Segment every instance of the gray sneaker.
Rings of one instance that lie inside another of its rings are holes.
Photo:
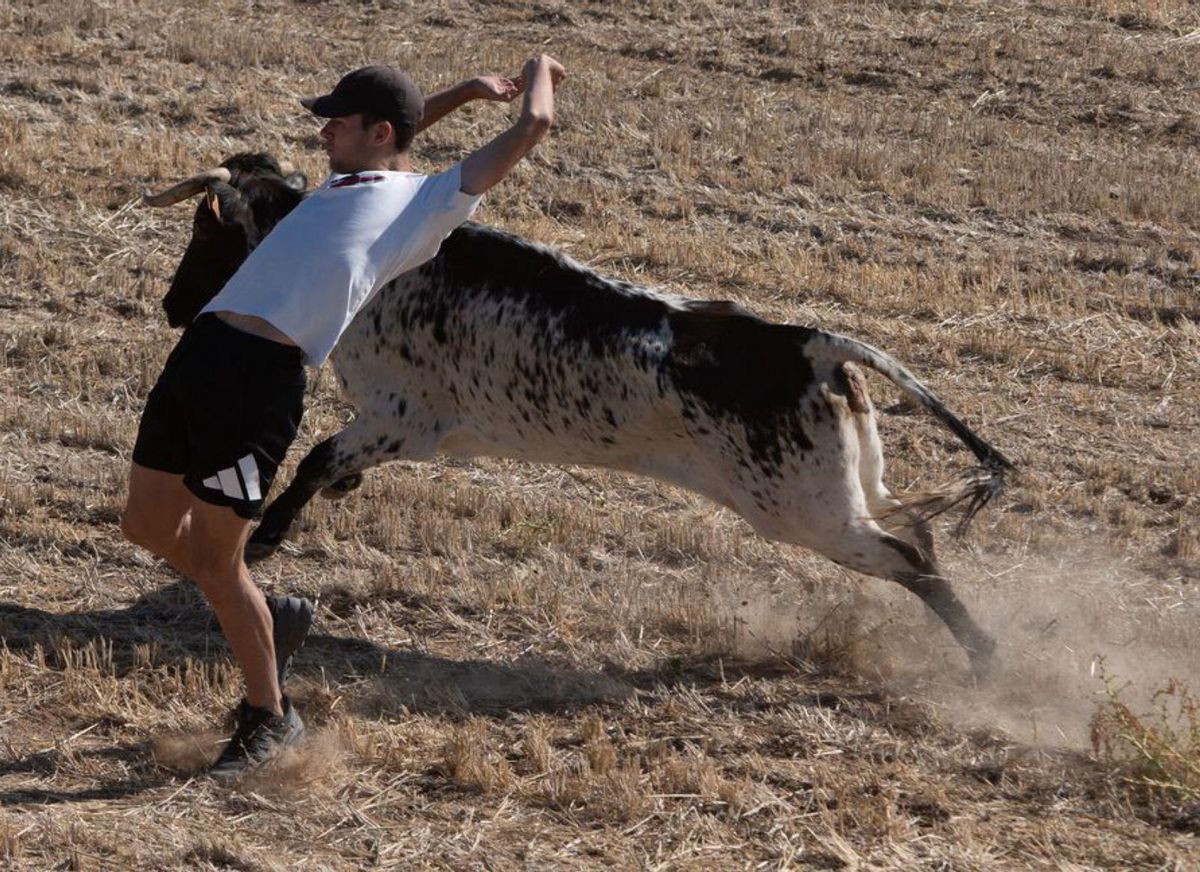
[[[208,770],[211,776],[220,781],[231,781],[279,756],[288,748],[297,744],[305,735],[305,725],[288,698],[283,696],[283,715],[279,716],[268,710],[252,706],[243,700],[236,711],[237,726],[233,735],[215,764]]]
[[[274,623],[272,632],[276,656],[279,686],[282,693],[293,655],[303,646],[312,624],[315,610],[313,605],[308,599],[292,596],[267,596],[266,601]]]

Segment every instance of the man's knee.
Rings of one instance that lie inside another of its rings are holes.
[[[188,552],[188,566],[190,575],[200,587],[210,601],[223,598],[237,585],[240,577],[239,556],[224,553],[220,550],[210,547],[202,547],[202,543],[193,543]]]
[[[187,544],[188,556],[199,573],[209,577],[237,576],[244,568],[242,561],[242,551],[251,521],[240,517],[232,508],[197,502],[193,506]]]

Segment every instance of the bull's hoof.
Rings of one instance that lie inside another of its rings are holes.
[[[362,483],[363,477],[361,473],[353,473],[334,482],[320,491],[321,496],[326,499],[333,500],[337,500],[342,498],[359,487]]]
[[[989,637],[984,637],[976,642],[972,648],[968,650],[971,668],[971,677],[977,685],[989,684],[995,676],[996,670],[995,641]]]
[[[261,527],[251,536],[244,549],[244,560],[246,564],[253,564],[272,556],[277,550],[284,537],[264,532]]]

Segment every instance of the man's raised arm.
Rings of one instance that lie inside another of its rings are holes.
[[[551,126],[554,116],[554,88],[565,75],[565,69],[553,58],[545,54],[526,62],[520,82],[524,85],[525,95],[521,114],[512,127],[473,153],[462,163],[460,188],[464,193],[475,195],[483,194],[503,178],[544,136]]]
[[[509,102],[521,93],[521,85],[519,81],[499,76],[482,76],[467,80],[426,97],[424,102],[422,118],[417,127],[417,132],[424,130],[451,112],[468,102],[479,99],[502,102]]]

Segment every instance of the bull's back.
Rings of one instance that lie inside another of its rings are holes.
[[[450,454],[502,456],[531,461],[570,462],[632,468],[642,455],[684,436],[679,404],[664,376],[670,346],[669,303],[635,287],[606,280],[540,247],[486,228],[466,227],[451,235],[435,260],[387,285],[353,322],[335,353],[335,362],[350,400],[360,409],[405,406],[404,417],[430,419],[441,429],[439,449]]]

